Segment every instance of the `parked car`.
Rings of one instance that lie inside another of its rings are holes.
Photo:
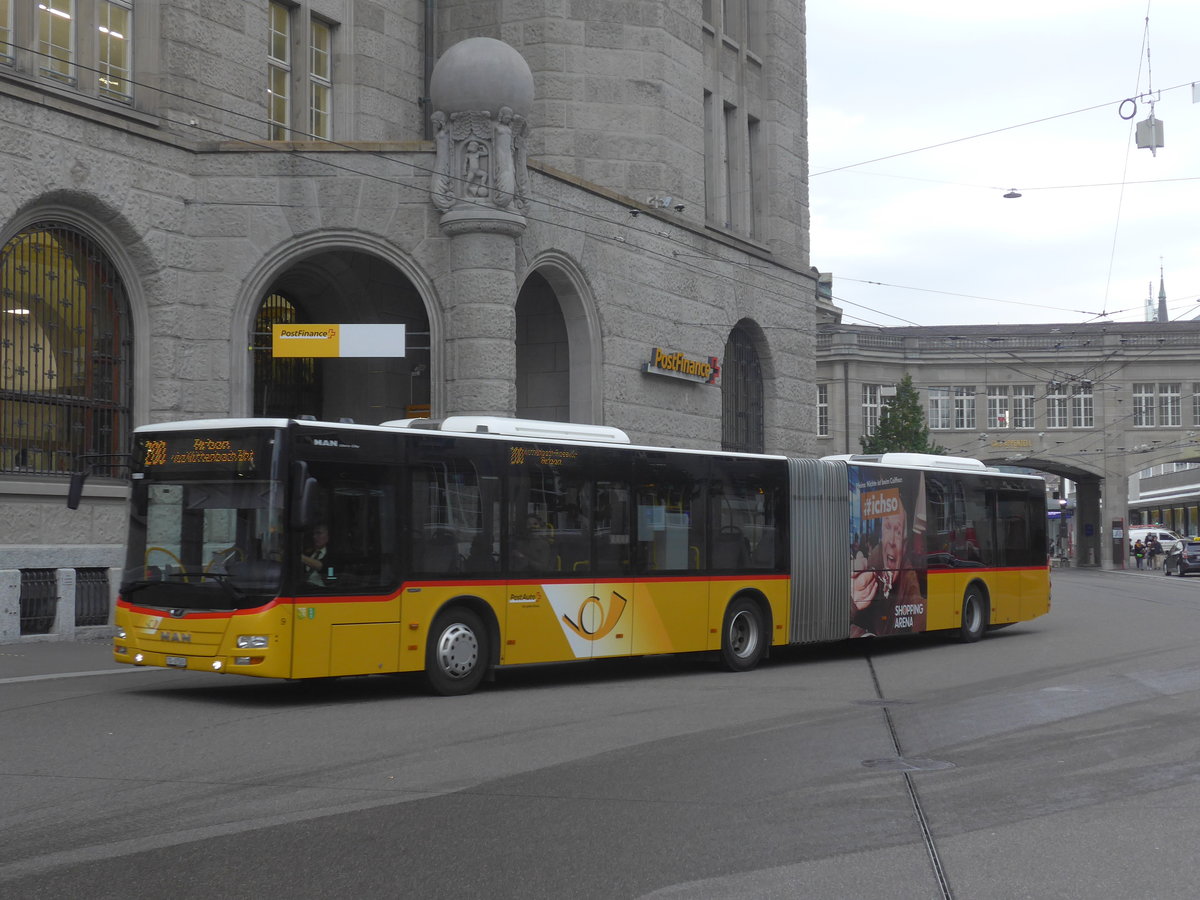
[[[1151,536],[1156,537],[1161,545],[1164,556],[1169,555],[1178,547],[1185,542],[1184,538],[1172,531],[1156,526],[1136,526],[1129,529],[1128,539],[1130,548],[1139,539],[1145,545]]]
[[[1200,572],[1200,538],[1194,538],[1189,541],[1180,543],[1172,552],[1168,554],[1164,564],[1164,574],[1170,575],[1173,571],[1181,576],[1193,572]]]

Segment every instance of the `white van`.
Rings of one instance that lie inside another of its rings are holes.
[[[1140,540],[1145,544],[1150,536],[1156,537],[1161,545],[1163,552],[1163,558],[1183,542],[1183,538],[1174,532],[1157,526],[1134,526],[1129,529],[1128,541],[1131,548],[1136,541]]]

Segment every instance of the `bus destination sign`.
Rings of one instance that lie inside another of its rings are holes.
[[[161,439],[147,438],[140,441],[143,450],[142,463],[146,468],[163,467],[206,467],[246,469],[254,467],[257,462],[259,450],[257,438],[252,436],[221,437],[189,435]]]

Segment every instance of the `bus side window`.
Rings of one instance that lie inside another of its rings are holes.
[[[585,468],[575,459],[568,459],[551,466],[541,464],[533,454],[527,454],[522,463],[514,463],[509,476],[509,506],[507,570],[514,573],[547,575],[555,572],[570,576],[592,573],[591,543],[592,539],[592,483]],[[511,458],[521,458],[518,453]]]
[[[703,571],[708,565],[706,499],[707,495],[708,465],[707,460],[644,452],[635,469],[637,570],[642,573],[669,571]]]
[[[710,500],[712,520],[712,565],[714,569],[736,570],[747,569],[773,571],[786,559],[786,508],[780,497],[785,496],[786,484],[758,466],[749,466],[737,459],[722,460],[715,465]]]
[[[394,554],[396,534],[394,482],[387,467],[333,462],[310,462],[309,471],[319,484],[316,526],[304,535],[300,552],[303,558],[314,560],[315,532],[321,528],[325,533],[319,555],[322,564],[318,567],[303,561],[298,584],[300,591],[308,592],[367,593],[392,585],[397,575]]]
[[[476,445],[477,454],[464,454],[460,446],[468,443],[441,438],[414,449],[430,458],[410,465],[406,540],[412,571],[434,576],[484,575],[498,570],[500,489],[499,478],[489,474],[489,459],[485,449]]]

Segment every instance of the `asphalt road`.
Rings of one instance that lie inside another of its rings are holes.
[[[1193,898],[1200,794],[1200,581],[1145,573],[1056,570],[1051,615],[963,646],[938,635],[779,652],[755,673],[728,675],[692,658],[665,658],[512,671],[474,696],[425,697],[415,679],[378,677],[313,684],[262,682],[235,676],[115,667],[102,643],[25,643],[0,646],[0,896],[27,898],[540,898]]]

